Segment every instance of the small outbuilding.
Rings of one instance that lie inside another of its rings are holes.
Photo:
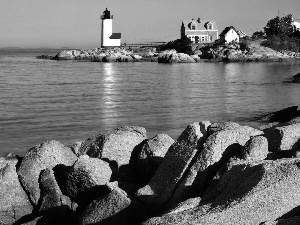
[[[238,33],[234,27],[232,26],[228,27],[227,27],[221,32],[220,36],[220,40],[226,43],[235,42],[239,42],[239,39],[240,37]]]

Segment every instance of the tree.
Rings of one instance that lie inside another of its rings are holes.
[[[268,37],[275,36],[290,36],[295,32],[295,28],[292,24],[293,19],[291,14],[286,15],[288,16],[280,17],[278,16],[268,21],[267,25],[264,28],[264,30],[266,34]]]
[[[265,37],[265,33],[262,31],[257,31],[252,34],[252,39],[259,39]]]

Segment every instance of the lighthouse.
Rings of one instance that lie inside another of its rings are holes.
[[[106,9],[103,13],[100,18],[102,21],[101,41],[101,47],[114,47],[121,46],[121,33],[113,33],[112,31],[112,27],[113,17],[107,9],[106,7]]]

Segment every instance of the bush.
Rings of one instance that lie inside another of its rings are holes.
[[[240,50],[243,51],[249,51],[250,49],[247,41],[245,39],[244,41],[239,43],[240,45]]]
[[[192,43],[190,39],[186,37],[183,38],[172,41],[171,41],[164,45],[159,46],[158,49],[160,51],[166,50],[169,49],[174,49],[178,52],[181,53],[192,54],[192,48],[191,43]]]
[[[268,47],[273,49],[277,51],[285,50],[290,51],[296,52],[300,52],[300,39],[296,37],[289,37],[283,36],[285,37],[276,36],[272,36],[274,37],[270,37],[266,40],[261,43],[262,46]]]

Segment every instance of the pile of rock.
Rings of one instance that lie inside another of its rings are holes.
[[[137,62],[145,60],[150,61],[154,58],[153,61],[155,61],[155,57],[157,57],[156,48],[147,48],[139,49],[138,53],[137,53],[131,49],[126,48],[94,48],[96,49],[68,50],[64,50],[58,53],[55,57],[51,57],[51,59],[58,60],[77,60],[84,61],[107,62]],[[41,56],[36,57],[39,58],[46,58]]]
[[[183,53],[177,53],[177,51],[173,49],[169,50],[166,50],[159,53],[158,58],[158,63],[195,63],[196,61],[196,60],[187,54]]]
[[[24,157],[7,156],[0,159],[0,224],[141,224],[145,225],[164,224],[281,224],[300,224],[300,213],[297,209],[300,204],[300,128],[300,119],[294,118],[290,121],[265,129],[257,129],[232,122],[212,123],[208,121],[196,122],[189,125],[175,141],[166,134],[160,134],[151,139],[147,139],[146,130],[141,127],[120,127],[102,134],[96,135],[75,144],[70,149],[57,141],[49,141],[28,150]]]
[[[249,41],[247,48],[241,48],[241,43],[231,43],[227,44],[201,48],[201,53],[200,57],[203,59],[207,59],[220,61],[233,62],[245,62],[266,61],[280,61],[289,60],[297,58],[300,58],[300,55],[296,53],[290,52],[285,51],[279,52],[267,47],[261,46],[259,42],[253,41]]]

